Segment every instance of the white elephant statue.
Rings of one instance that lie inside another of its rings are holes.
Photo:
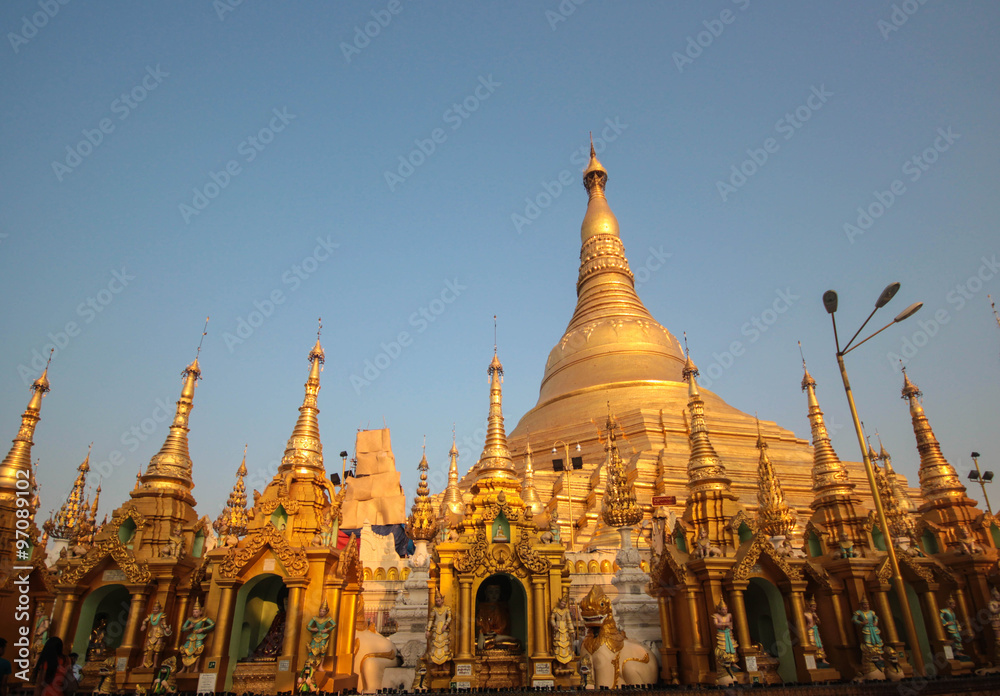
[[[382,679],[386,669],[397,665],[397,653],[394,644],[386,637],[375,631],[374,624],[369,624],[366,630],[359,630],[355,641],[354,652],[353,670],[358,676],[357,690],[361,693],[374,693],[382,687]]]
[[[593,667],[593,684],[598,688],[605,687],[614,689],[624,685],[657,684],[660,667],[656,655],[641,644],[627,638],[625,632],[618,628],[614,619],[611,602],[598,585],[594,585],[590,591],[579,604],[583,621],[587,628],[587,634],[580,646],[581,652],[589,656]]]

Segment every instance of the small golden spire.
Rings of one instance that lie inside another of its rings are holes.
[[[690,420],[689,425],[689,440],[691,453],[688,464],[688,487],[692,490],[714,488],[722,488],[726,491],[730,490],[731,482],[726,473],[725,467],[710,441],[705,418],[704,403],[697,388],[698,369],[693,362],[688,351],[682,378],[689,383],[689,396],[688,411]]]
[[[438,527],[433,511],[433,507],[429,495],[429,489],[427,481],[427,473],[429,466],[426,457],[426,449],[424,445],[424,453],[418,465],[419,479],[417,494],[411,509],[411,514],[407,520],[406,527],[406,533],[411,539],[429,541],[434,539],[437,533]]]
[[[908,400],[920,460],[919,477],[922,496],[926,502],[924,506],[937,506],[941,503],[950,500],[958,502],[966,500],[966,488],[962,484],[954,468],[944,457],[919,400],[921,392],[910,380],[903,367],[904,383],[901,397]]]
[[[502,410],[502,389],[503,367],[495,350],[493,358],[488,369],[490,380],[490,401],[487,434],[482,453],[479,460],[477,480],[497,477],[516,480],[512,459],[508,448]]]
[[[892,466],[891,457],[882,443],[880,436],[876,432],[880,445],[880,450],[878,454],[879,460],[883,462],[886,477],[890,487],[902,510],[907,513],[911,513],[916,511],[917,507],[912,500],[900,482],[898,476]]]
[[[247,497],[244,478],[247,474],[246,459],[247,445],[245,444],[242,461],[237,471],[237,479],[229,496],[225,507],[218,518],[229,528],[229,533],[238,537],[243,536],[246,532],[249,520],[249,516],[246,508],[247,502]],[[217,531],[221,528],[222,524],[218,524]]]
[[[802,390],[807,392],[808,416],[811,426],[813,450],[813,462],[812,473],[813,491],[817,502],[838,497],[845,500],[852,496],[855,486],[851,481],[847,468],[841,461],[832,446],[823,415],[816,396],[816,383],[808,371],[804,357],[802,358],[804,376],[801,384]]]
[[[787,536],[791,531],[794,525],[794,518],[789,507],[785,501],[784,495],[767,452],[768,447],[761,433],[759,419],[755,416],[758,436],[756,445],[759,451],[758,472],[758,486],[757,497],[759,506],[757,513],[758,529],[769,537],[780,536]]]
[[[305,385],[305,394],[298,418],[287,444],[279,469],[280,474],[292,470],[307,470],[325,475],[321,443],[317,417],[319,413],[318,404],[318,393],[320,389],[320,379],[321,367],[325,362],[325,354],[317,331],[317,340],[309,354],[310,372]]]
[[[47,376],[48,362],[41,375],[35,380],[30,388],[32,395],[26,408],[21,417],[21,425],[8,453],[0,465],[0,500],[14,500],[17,496],[17,479],[22,477],[31,475],[31,452],[34,432],[40,417],[40,409],[43,396],[51,390]],[[49,359],[50,364],[55,349],[51,349]]]
[[[616,439],[615,431],[616,423],[611,412],[610,404],[608,404],[608,415],[606,423],[606,442],[605,442],[607,481],[605,493],[602,500],[602,518],[608,526],[619,528],[636,525],[642,520],[643,513],[642,508],[638,506],[633,485],[629,480],[622,461]]]
[[[459,479],[458,465],[459,451],[458,451],[454,424],[453,426],[453,443],[449,453],[450,460],[448,476],[448,483],[442,499],[441,508],[441,515],[446,517],[449,512],[456,515],[461,515],[464,511],[464,505],[461,492],[458,485]]]
[[[532,452],[530,444],[530,431],[529,431],[526,446],[524,478],[522,487],[523,495],[523,499],[527,507],[531,509],[533,515],[539,515],[544,511],[545,507],[538,495],[534,485],[533,472]]]
[[[90,511],[85,502],[86,477],[90,469],[89,460],[93,443],[91,443],[85,458],[78,467],[78,473],[66,500],[55,514],[50,532],[51,536],[56,539],[69,540],[74,538],[78,534],[81,519]]]

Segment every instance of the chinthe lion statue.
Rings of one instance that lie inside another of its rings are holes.
[[[655,684],[658,680],[659,667],[656,657],[640,643],[627,638],[625,632],[618,628],[613,617],[611,601],[599,587],[595,584],[579,605],[587,633],[581,645],[581,652],[589,655],[593,668],[593,682],[596,687],[617,688],[622,685],[634,685]]]

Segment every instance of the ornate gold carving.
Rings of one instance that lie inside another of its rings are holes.
[[[769,538],[762,534],[757,534],[751,542],[744,555],[729,572],[728,576],[734,580],[747,580],[753,572],[759,558],[763,555],[767,556],[789,580],[798,581],[802,579],[802,571],[797,567],[792,565],[777,553]]]
[[[643,514],[642,508],[638,506],[634,489],[628,480],[616,441],[615,430],[616,425],[609,408],[606,428],[607,438],[605,443],[607,478],[606,488],[602,503],[602,517],[610,527],[622,527],[636,525],[642,520]]]
[[[275,556],[279,559],[288,575],[294,577],[302,577],[306,575],[308,568],[306,553],[300,549],[293,549],[283,535],[276,530],[274,526],[269,523],[254,532],[240,543],[244,545],[232,548],[220,567],[220,571],[223,577],[232,578],[237,577],[249,563],[253,561],[264,547],[270,547]]]
[[[526,529],[522,528],[519,533],[519,539],[516,547],[517,555],[522,564],[533,573],[540,574],[548,573],[551,564],[548,560],[533,551],[531,542],[530,535]]]

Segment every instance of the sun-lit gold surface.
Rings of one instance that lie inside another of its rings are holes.
[[[758,465],[758,482],[759,486],[757,496],[758,503],[757,518],[757,526],[759,531],[769,536],[786,536],[791,533],[795,523],[795,519],[785,501],[783,492],[767,452],[768,446],[762,435],[758,435],[757,447],[760,453]]]
[[[615,434],[616,424],[609,412],[605,428],[606,436],[606,455],[607,483],[602,506],[602,516],[606,524],[612,527],[634,526],[642,520],[643,512],[636,502],[635,492],[627,476],[618,447]]]
[[[429,468],[425,451],[418,466],[419,473],[419,482],[415,499],[406,526],[407,535],[412,539],[429,541],[435,538],[438,529],[437,518],[429,494],[429,489],[427,483],[427,472]]]

